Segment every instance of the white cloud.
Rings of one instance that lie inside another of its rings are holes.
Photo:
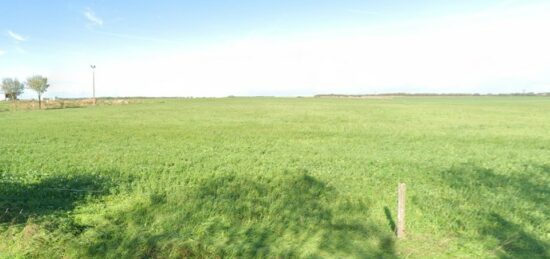
[[[17,42],[23,42],[27,40],[28,38],[21,35],[10,30],[8,30],[7,34],[13,39]]]
[[[94,11],[89,8],[87,8],[83,13],[83,14],[87,20],[92,24],[90,25],[101,26],[103,25],[103,20],[99,17],[95,15]]]
[[[4,55],[6,52],[4,50],[0,49],[0,56]]]

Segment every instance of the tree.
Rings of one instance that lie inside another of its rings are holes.
[[[5,93],[6,97],[7,98],[13,101],[17,99],[17,96],[21,95],[23,93],[24,89],[24,84],[17,80],[18,79],[4,78],[2,82],[1,88],[4,93]]]
[[[28,88],[35,91],[38,95],[39,105],[39,109],[41,109],[41,97],[44,92],[46,92],[49,87],[48,80],[47,78],[39,75],[37,75],[27,79],[27,84]]]

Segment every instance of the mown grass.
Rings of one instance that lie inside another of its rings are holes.
[[[256,98],[143,100],[138,104],[35,111],[10,111],[6,103],[0,105],[0,257],[66,257],[71,258],[202,257],[332,257],[336,258],[407,257],[417,258],[436,257],[541,258],[550,257],[550,209],[548,205],[550,184],[550,99],[546,97],[408,97],[389,99],[313,99]],[[398,181],[408,184],[406,240],[395,240],[392,234],[395,217],[395,191]]]

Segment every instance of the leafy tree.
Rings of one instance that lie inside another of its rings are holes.
[[[1,87],[2,91],[7,95],[5,96],[11,100],[16,100],[18,96],[22,94],[24,90],[24,84],[19,81],[16,79],[9,78],[5,78],[2,82]]]
[[[39,105],[39,109],[41,109],[41,97],[44,92],[46,92],[50,85],[48,83],[48,79],[45,77],[38,75],[31,77],[27,79],[27,84],[28,88],[34,90],[38,95]]]

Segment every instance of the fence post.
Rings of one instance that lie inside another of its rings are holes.
[[[398,239],[401,239],[405,237],[405,212],[406,190],[406,184],[401,182],[398,186],[398,195],[397,216],[397,221],[396,234]]]

